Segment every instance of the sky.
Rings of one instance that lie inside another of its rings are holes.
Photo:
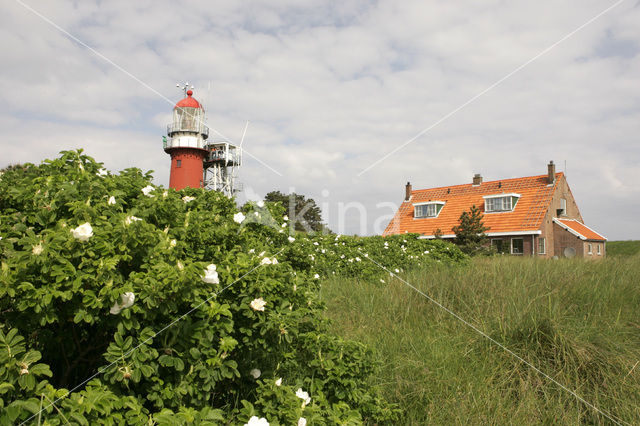
[[[613,240],[640,239],[640,4],[639,0],[493,1],[287,1],[67,1],[5,0],[0,7],[1,66],[0,71],[0,166],[55,158],[61,150],[81,148],[114,172],[131,166],[154,171],[154,183],[168,187],[170,158],[161,147],[174,103],[183,97],[176,84],[187,81],[195,86],[194,95],[205,107],[212,138],[238,142],[247,121],[244,162],[238,177],[245,187],[238,200],[262,198],[268,191],[297,192],[312,198],[323,208],[325,220],[335,232],[365,235],[381,233],[404,196],[407,180],[417,189],[469,183],[475,173],[481,173],[485,181],[543,174],[550,159],[565,173],[586,224]]]

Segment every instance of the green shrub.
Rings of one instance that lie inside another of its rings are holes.
[[[303,416],[314,424],[391,423],[398,411],[383,401],[369,379],[378,367],[366,347],[328,334],[315,273],[338,270],[353,274],[360,273],[345,263],[335,268],[310,253],[310,240],[287,241],[281,207],[272,203],[263,207],[244,205],[241,221],[233,199],[201,189],[167,190],[151,185],[151,175],[132,168],[113,175],[80,151],[69,151],[54,160],[7,171],[0,177],[0,310],[4,316],[0,331],[0,425],[42,418],[50,424],[127,424],[246,423],[251,416],[266,417],[271,424],[292,424]],[[462,256],[440,243],[431,246],[444,261]],[[372,249],[357,239],[348,239],[351,250]],[[308,403],[295,394],[298,389],[311,397]]]

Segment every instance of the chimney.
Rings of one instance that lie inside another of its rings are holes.
[[[552,159],[548,165],[548,176],[547,178],[548,184],[553,184],[555,181],[555,165]]]
[[[483,180],[482,176],[479,174],[475,174],[473,177],[473,186],[477,186],[481,185],[481,184]]]
[[[407,182],[405,190],[405,201],[407,201],[410,199],[412,191],[412,185],[409,183],[411,182]]]

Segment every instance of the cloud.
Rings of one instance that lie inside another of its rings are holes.
[[[292,188],[325,204],[331,226],[345,225],[344,231],[362,233],[361,221],[366,219],[365,232],[372,233],[376,218],[389,212],[375,206],[383,201],[400,203],[407,180],[417,188],[466,183],[475,172],[494,179],[545,173],[546,162],[553,158],[561,169],[566,159],[569,182],[587,223],[613,239],[640,238],[640,227],[634,217],[639,197],[637,166],[640,128],[640,42],[640,7],[626,1],[360,177],[358,173],[575,29],[608,6],[596,1],[506,3],[497,1],[479,2],[361,1],[326,2],[282,1],[244,3],[193,1],[186,5],[174,2],[50,2],[31,6],[158,92],[148,89],[42,20],[16,2],[7,4],[0,20],[0,36],[4,39],[0,87],[4,153],[0,165],[54,157],[59,150],[81,146],[113,170],[131,166],[156,170],[156,183],[167,185],[169,159],[159,145],[174,103],[181,97],[174,83],[189,79],[207,111],[212,138],[239,141],[246,120],[252,121],[245,140],[246,149],[283,175],[279,176],[246,154],[239,179],[256,194]],[[355,200],[369,209],[365,219],[353,208],[339,224],[338,209]]]

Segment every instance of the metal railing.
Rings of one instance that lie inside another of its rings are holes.
[[[181,123],[179,124],[169,124],[167,127],[167,134],[170,135],[173,133],[182,132],[197,132],[203,135],[203,139],[207,139],[209,135],[209,127],[201,123],[197,123],[190,125],[184,125]]]

